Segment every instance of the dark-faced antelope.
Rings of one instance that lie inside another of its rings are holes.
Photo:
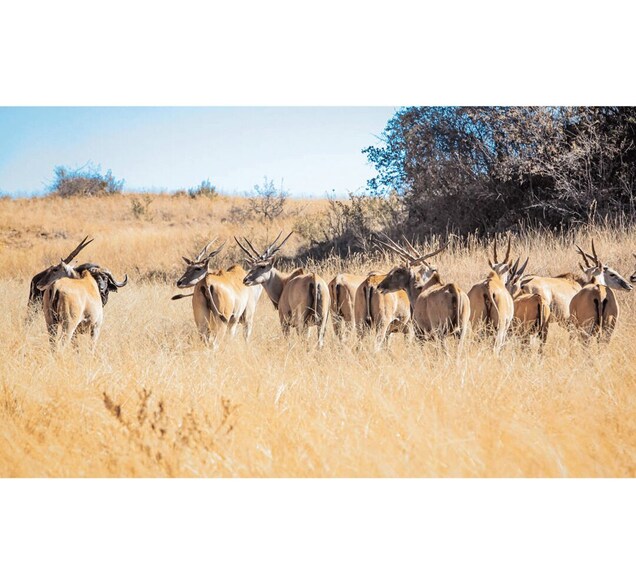
[[[529,258],[527,258],[524,264],[519,268],[519,259],[512,265],[506,286],[512,296],[514,305],[514,313],[512,323],[512,329],[526,341],[532,335],[538,335],[542,347],[546,343],[550,318],[550,308],[548,303],[541,295],[529,293],[523,290],[521,283]]]
[[[328,286],[330,295],[331,311],[335,335],[342,338],[347,328],[352,329],[355,327],[355,301],[357,289],[366,277],[363,275],[356,275],[344,273],[339,273],[330,281]]]
[[[28,303],[28,308],[33,308],[42,305],[44,292],[38,288],[38,284],[54,270],[61,276],[73,276],[74,269],[70,264],[77,255],[89,244],[94,240],[89,240],[87,235],[80,243],[66,258],[62,259],[60,264],[51,266],[33,277],[30,284],[30,289]]]
[[[387,341],[392,333],[400,332],[406,334],[410,334],[412,330],[410,325],[411,311],[407,294],[403,290],[387,294],[380,291],[380,285],[385,279],[386,275],[376,272],[371,272],[358,287],[355,298],[355,324],[360,336],[366,331],[374,332],[376,339],[376,347]]]
[[[406,291],[410,304],[417,335],[424,338],[443,338],[449,335],[456,335],[460,340],[460,348],[463,344],[470,324],[470,304],[467,294],[455,283],[444,283],[435,267],[430,264],[427,260],[439,254],[447,247],[448,243],[434,251],[423,255],[403,236],[406,248],[398,244],[385,235],[386,241],[379,240],[382,246],[398,254],[406,263],[392,269],[379,286],[380,292],[391,293],[399,290]]]
[[[63,262],[55,267],[37,283],[37,288],[44,293],[43,299],[44,313],[51,344],[57,339],[58,330],[61,326],[60,345],[67,345],[77,333],[90,332],[94,347],[99,336],[103,319],[103,309],[107,302],[110,291],[115,292],[128,283],[127,274],[122,282],[117,282],[110,271],[93,264],[84,264],[69,272]]]
[[[506,287],[510,269],[510,257],[511,241],[509,235],[507,250],[504,259],[500,262],[497,255],[497,241],[495,237],[494,246],[494,261],[488,260],[491,270],[485,280],[474,285],[468,293],[470,304],[470,317],[473,327],[491,329],[495,331],[495,349],[499,350],[504,342],[514,314],[514,306],[512,297]]]
[[[620,311],[614,290],[630,291],[634,288],[617,272],[600,261],[597,254],[592,239],[592,255],[585,252],[577,245],[577,251],[582,256],[585,266],[580,265],[581,269],[589,275],[590,281],[572,299],[570,306],[570,322],[583,338],[587,340],[593,336],[606,341],[610,340],[618,320]]]
[[[247,256],[250,269],[243,281],[248,286],[262,285],[273,304],[278,311],[283,334],[287,337],[291,327],[295,327],[300,335],[307,332],[312,325],[317,326],[319,348],[324,345],[324,337],[329,317],[329,289],[327,283],[318,275],[311,273],[305,273],[303,269],[298,269],[290,273],[283,273],[274,267],[275,255],[292,234],[292,231],[280,244],[276,245],[282,233],[260,254],[245,237],[244,244],[235,238],[237,243]]]
[[[249,287],[243,284],[243,280],[247,273],[240,265],[236,264],[224,270],[210,271],[210,261],[221,251],[225,244],[210,252],[209,248],[215,240],[205,246],[194,259],[183,258],[187,265],[185,273],[177,280],[177,287],[182,288],[194,287],[192,294],[172,296],[173,300],[192,296],[192,304],[195,323],[203,341],[216,346],[228,330],[232,336],[236,334],[239,323],[243,324],[245,339],[250,338],[256,306],[262,291],[260,287]]]
[[[630,282],[632,283],[636,283],[636,271],[634,271],[630,277]],[[633,253],[634,258],[636,259],[636,254]]]

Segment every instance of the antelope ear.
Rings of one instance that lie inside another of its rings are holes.
[[[580,262],[579,264],[578,264],[581,270],[581,272],[582,270],[585,274],[586,270]]]
[[[191,261],[187,258],[183,256],[182,259],[187,263],[185,264],[191,265],[192,263],[192,261]]]
[[[488,261],[488,265],[489,263],[490,268],[494,270],[494,266],[491,260],[490,259],[489,257]]]

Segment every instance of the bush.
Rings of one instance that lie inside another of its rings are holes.
[[[101,173],[101,167],[88,164],[83,167],[73,170],[63,166],[59,166],[55,168],[55,178],[53,182],[49,187],[49,191],[62,197],[81,196],[93,196],[118,193],[122,191],[124,184],[124,180],[116,180],[110,169],[104,174]]]
[[[403,201],[408,213],[407,228],[441,234],[447,231],[483,234],[517,228],[520,223],[551,228],[566,228],[620,214],[636,221],[636,107],[413,107],[399,110],[388,123],[379,146],[369,147],[364,152],[379,174],[368,183],[372,194],[394,193]]]
[[[141,198],[133,197],[131,203],[131,211],[133,215],[136,219],[151,219],[151,215],[149,209],[151,202],[152,204],[153,198],[152,196],[145,194]]]
[[[283,214],[285,205],[289,194],[283,190],[281,180],[281,189],[276,189],[274,182],[265,177],[262,187],[256,184],[253,191],[247,194],[247,204],[243,206],[233,205],[228,214],[223,220],[230,223],[237,224],[244,223],[248,221],[256,219],[265,222],[271,222]]]
[[[277,189],[273,181],[264,176],[264,182],[262,186],[255,184],[253,194],[248,197],[248,208],[254,216],[268,222],[272,221],[283,214],[285,204],[289,195],[283,189],[281,180],[281,188]]]
[[[216,187],[212,185],[209,179],[204,180],[196,187],[188,189],[188,195],[192,198],[204,197],[213,198],[217,196],[218,194]]]
[[[373,235],[382,232],[394,235],[396,227],[404,223],[406,217],[404,207],[397,196],[391,195],[385,197],[350,194],[348,200],[330,199],[327,213],[300,216],[294,225],[294,230],[309,240],[310,248],[306,249],[302,255],[303,259],[311,258],[319,260],[332,255],[348,256],[354,253],[370,250],[374,244]]]

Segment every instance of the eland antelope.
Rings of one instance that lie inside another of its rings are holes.
[[[242,283],[247,272],[239,265],[235,264],[224,270],[210,271],[210,262],[223,248],[225,243],[209,253],[209,248],[216,239],[207,244],[194,259],[183,258],[187,266],[186,270],[176,283],[178,288],[187,288],[194,287],[191,294],[179,294],[172,297],[173,300],[192,296],[192,304],[195,323],[201,337],[206,344],[212,342],[215,348],[228,330],[232,336],[236,334],[239,323],[243,324],[245,340],[250,338],[256,306],[263,290],[259,287],[248,287]]]
[[[403,290],[388,294],[382,293],[379,286],[385,279],[386,275],[375,271],[370,273],[357,288],[355,299],[355,325],[359,335],[363,334],[366,329],[375,332],[377,347],[388,340],[391,334],[399,332],[407,334],[411,334],[412,329],[409,323],[411,318],[411,310],[407,294]]]
[[[62,259],[60,264],[51,266],[35,275],[32,279],[30,285],[30,289],[28,303],[28,307],[31,308],[42,304],[43,300],[44,292],[38,288],[38,284],[54,270],[57,269],[61,276],[67,276],[72,277],[74,269],[70,264],[77,255],[89,244],[94,240],[89,240],[87,235],[74,250],[64,259]]]
[[[518,258],[511,268],[506,287],[513,298],[514,310],[512,325],[513,330],[526,340],[533,334],[540,338],[541,346],[546,343],[550,318],[550,307],[546,299],[539,294],[533,294],[525,291],[522,287],[521,283],[529,258],[523,264],[520,268]]]
[[[126,285],[128,281],[127,274],[122,282],[117,282],[109,270],[93,264],[84,264],[69,272],[67,264],[63,261],[38,281],[37,288],[44,293],[43,300],[44,313],[50,340],[53,345],[57,337],[59,327],[61,327],[60,344],[66,345],[79,333],[90,331],[94,347],[99,336],[103,319],[103,309],[108,301],[109,293],[114,292]]]
[[[396,291],[405,291],[409,300],[417,335],[424,338],[438,337],[443,338],[448,335],[456,335],[460,340],[460,348],[463,344],[470,325],[470,304],[467,294],[456,284],[443,282],[436,268],[426,261],[440,253],[450,244],[448,243],[436,250],[423,255],[402,235],[406,249],[385,235],[386,241],[377,240],[382,246],[396,253],[405,261],[404,265],[393,268],[386,276],[379,286],[379,290],[384,293],[392,293]],[[414,269],[417,265],[422,265],[419,270]]]
[[[506,254],[503,261],[499,262],[497,254],[497,240],[495,236],[493,261],[487,259],[491,270],[484,280],[474,285],[468,293],[470,304],[470,317],[472,325],[490,328],[495,332],[495,350],[499,350],[504,342],[514,314],[514,305],[512,297],[506,286],[509,277],[511,240],[509,235]]]
[[[604,264],[599,259],[592,239],[592,255],[585,252],[577,245],[577,251],[582,257],[586,267],[580,264],[581,269],[589,276],[590,282],[584,286],[572,299],[570,306],[570,321],[573,326],[585,340],[596,337],[605,341],[610,340],[618,320],[620,311],[614,290],[630,291],[634,288],[618,272]]]
[[[346,328],[353,328],[355,325],[355,299],[357,290],[360,285],[366,278],[364,275],[356,275],[344,273],[338,273],[328,284],[331,302],[331,312],[334,330],[335,334],[342,339]]]
[[[297,269],[291,273],[283,273],[274,267],[275,255],[292,234],[292,231],[280,244],[276,245],[282,234],[282,230],[274,241],[260,254],[248,239],[244,238],[244,245],[235,236],[235,241],[247,256],[249,271],[243,280],[244,284],[250,286],[262,285],[274,306],[278,311],[283,334],[288,337],[291,327],[295,327],[299,335],[308,331],[311,325],[317,326],[319,348],[323,347],[329,312],[329,289],[327,283],[319,276],[313,273],[307,273],[302,269]]]

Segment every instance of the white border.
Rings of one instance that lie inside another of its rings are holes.
[[[1,105],[356,105],[461,104],[635,104],[632,19],[624,4],[608,0],[590,10],[578,3],[445,2],[441,3],[323,1],[319,3],[278,2],[137,2],[114,0],[106,3],[60,0],[53,2],[16,2],[3,5],[0,27],[0,56],[2,60]],[[304,563],[361,562],[616,563],[632,558],[634,481],[460,481],[456,480],[310,481],[30,481],[0,480],[2,552],[6,562],[191,562],[195,561]]]

